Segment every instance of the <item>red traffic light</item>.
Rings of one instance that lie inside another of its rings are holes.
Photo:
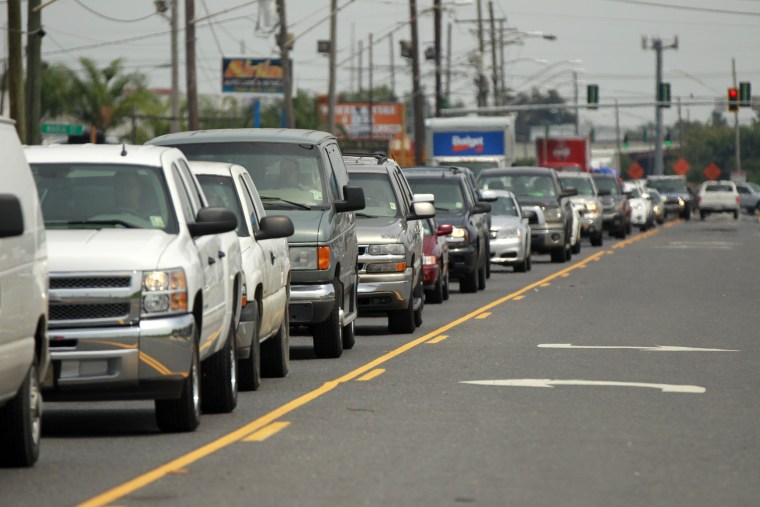
[[[738,111],[738,97],[739,93],[737,88],[732,87],[728,89],[728,111],[733,112]]]
[[[728,93],[729,99],[734,99],[734,100],[738,98],[738,90],[735,88],[729,88]]]

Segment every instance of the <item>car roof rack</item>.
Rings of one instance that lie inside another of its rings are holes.
[[[381,164],[387,161],[388,159],[387,155],[383,152],[378,151],[369,153],[363,152],[344,152],[341,154],[345,157],[370,158],[373,158],[377,160],[378,164]]]

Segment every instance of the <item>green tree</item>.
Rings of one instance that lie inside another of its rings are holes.
[[[307,129],[324,130],[325,126],[320,123],[318,113],[316,97],[303,90],[298,90],[293,99],[294,114],[295,120],[295,127],[301,129]],[[282,124],[282,99],[262,108],[261,119],[262,127],[280,127]]]
[[[558,109],[544,109],[538,110],[520,111],[517,115],[515,126],[515,133],[518,141],[523,142],[527,142],[530,138],[530,127],[537,126],[564,124],[575,124],[575,114],[564,108]],[[565,104],[566,100],[554,89],[547,91],[544,95],[538,88],[533,88],[530,93],[526,93],[522,92],[509,98],[509,105],[520,105],[561,104]]]
[[[71,86],[74,76],[73,72],[66,66],[62,64],[58,64],[48,65],[43,63],[41,78],[41,114],[43,118],[50,117],[58,117],[63,115],[67,112],[72,99]]]

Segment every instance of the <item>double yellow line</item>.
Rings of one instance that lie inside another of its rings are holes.
[[[596,253],[581,261],[510,294],[500,298],[390,352],[334,380],[326,382],[321,386],[283,405],[236,430],[184,455],[86,501],[78,507],[92,507],[107,506],[112,502],[151,484],[170,474],[185,473],[187,466],[232,444],[244,440],[255,441],[259,439],[252,435],[288,414],[337,388],[340,384],[351,381],[365,374],[362,380],[367,380],[382,372],[365,375],[372,370],[398,356],[426,342],[437,343],[447,338],[441,334],[463,323],[480,316],[487,317],[490,310],[508,301],[522,299],[526,293],[541,287],[548,287],[553,280],[566,277],[574,270],[584,268],[591,262],[599,261],[604,255],[612,254],[612,250],[604,250]],[[268,436],[288,425],[280,420],[272,431],[264,431]],[[638,236],[626,242],[616,243],[612,248],[622,248],[638,240]],[[660,229],[645,234],[650,237]]]

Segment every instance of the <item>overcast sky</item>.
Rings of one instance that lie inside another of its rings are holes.
[[[493,0],[495,18],[506,18],[506,28],[521,31],[538,31],[557,36],[555,41],[523,35],[521,44],[508,44],[505,51],[507,86],[517,91],[528,91],[532,86],[555,87],[570,101],[573,97],[573,70],[577,70],[581,99],[585,102],[585,84],[598,83],[602,104],[618,99],[622,103],[654,99],[655,51],[642,48],[642,37],[660,37],[667,46],[678,36],[679,48],[664,51],[664,80],[671,83],[673,99],[711,100],[724,97],[732,82],[731,61],[735,57],[738,81],[753,81],[755,95],[760,95],[760,0]],[[43,60],[78,68],[78,58],[86,56],[104,64],[115,58],[123,58],[126,66],[147,73],[152,87],[169,88],[170,37],[168,20],[156,14],[153,0],[58,0],[43,9]],[[221,60],[223,56],[277,56],[272,24],[267,27],[266,4],[241,0],[195,0],[197,18],[220,12],[197,25],[199,91],[204,94],[219,94],[221,87]],[[394,28],[395,74],[396,93],[403,94],[411,89],[409,65],[399,56],[398,40],[410,38],[408,0],[339,0],[338,31],[338,91],[356,87],[357,72],[352,72],[352,41],[362,40],[366,49],[370,32],[374,37],[375,84],[391,84],[389,34]],[[329,38],[329,0],[286,0],[289,30],[297,37],[293,54],[296,87],[318,93],[327,93],[327,58],[316,53],[316,40]],[[474,23],[466,22],[477,18],[477,0],[445,0],[444,35],[449,21],[452,25],[452,96],[474,106],[473,68],[468,57],[479,47]],[[432,0],[418,0],[420,43],[433,45]],[[653,107],[621,108],[621,123],[629,128],[654,119]],[[582,120],[600,125],[614,125],[614,110],[582,111]],[[703,121],[709,118],[713,106],[682,106],[682,117]],[[433,62],[423,62],[423,82],[428,92],[434,91]],[[665,111],[666,124],[677,121],[677,107]],[[750,121],[753,113],[743,109],[741,121]],[[1,9],[2,27],[7,25],[7,8]],[[184,0],[180,0],[180,21],[184,22]],[[488,0],[482,0],[484,17],[488,15]],[[490,66],[490,47],[487,43],[486,60]],[[184,91],[184,68],[181,69],[181,87]],[[3,54],[7,53],[7,41],[3,38]],[[508,42],[521,36],[508,35]],[[277,23],[274,13],[268,23]],[[363,72],[366,87],[369,73]],[[365,52],[363,66],[369,65]],[[184,64],[184,50],[179,59]],[[573,65],[569,60],[583,60]]]

